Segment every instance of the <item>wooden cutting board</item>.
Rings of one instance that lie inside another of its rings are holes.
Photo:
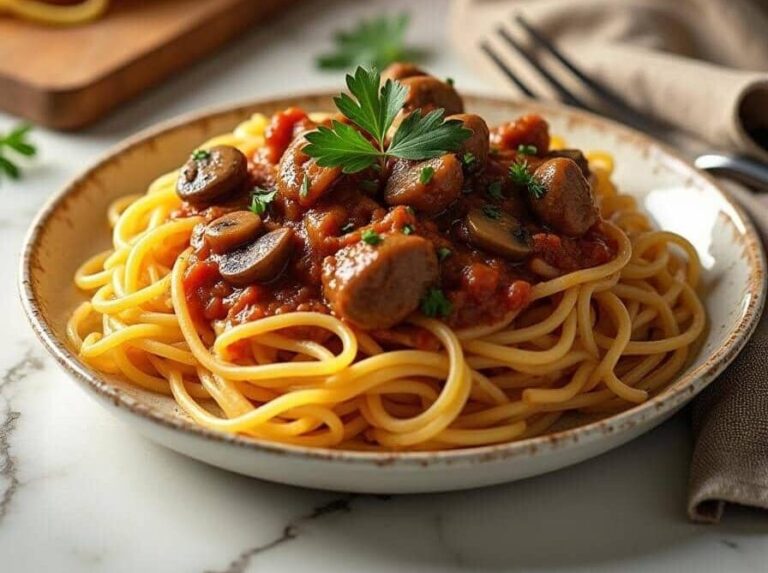
[[[0,15],[0,108],[44,126],[67,130],[79,128],[96,120],[113,108],[209,53],[256,22],[289,5],[293,0],[113,0],[110,10],[98,21],[76,27],[52,28]]]

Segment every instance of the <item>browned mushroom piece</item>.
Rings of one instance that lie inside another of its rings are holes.
[[[374,246],[361,242],[342,248],[333,256],[326,259],[323,271],[323,281],[324,293],[335,313],[343,319],[363,329],[373,329],[388,328],[402,321],[415,310],[430,285],[434,284],[438,277],[438,262],[432,242],[418,236],[393,233],[382,235],[382,242]]]
[[[464,127],[472,131],[472,135],[464,141],[460,149],[457,153],[461,159],[467,154],[471,154],[473,160],[465,162],[467,169],[471,172],[477,171],[483,168],[486,164],[489,151],[489,129],[485,121],[480,116],[473,114],[454,114],[445,119],[460,120],[464,125]]]
[[[543,223],[557,231],[567,235],[580,236],[587,232],[599,219],[598,208],[590,185],[575,162],[567,158],[554,158],[544,162],[533,172],[533,178],[543,186],[545,192],[539,197],[530,196],[530,208]]]
[[[262,221],[258,215],[250,211],[234,211],[218,218],[211,222],[205,229],[204,236],[206,242],[213,252],[220,254],[230,251],[256,238],[262,230]]]
[[[460,161],[452,154],[448,154],[439,157],[419,162],[415,162],[404,160],[397,161],[387,181],[384,192],[384,200],[389,206],[402,205],[409,206],[425,214],[434,215],[443,211],[460,196],[464,179]]]
[[[219,264],[219,271],[223,278],[232,285],[243,287],[256,282],[265,283],[274,280],[282,273],[288,262],[292,253],[294,233],[291,228],[285,227],[269,232],[256,240],[236,250],[222,255]]]
[[[247,160],[243,153],[236,148],[228,145],[219,145],[206,150],[197,150],[182,167],[176,186],[177,193],[181,199],[195,205],[207,205],[221,199],[240,188],[247,177]]]
[[[406,78],[429,75],[415,64],[408,62],[394,62],[384,69],[381,75],[381,81],[384,82],[389,79],[394,80],[402,80]]]
[[[530,233],[523,227],[518,219],[511,215],[503,212],[494,212],[492,217],[480,208],[472,208],[465,217],[465,223],[470,242],[477,248],[496,254],[515,261],[523,260],[532,252],[533,244]]]
[[[454,87],[431,76],[415,76],[402,79],[401,83],[408,88],[408,94],[405,101],[404,110],[408,113],[420,108],[423,114],[439,108],[445,109],[445,115],[463,114],[464,108],[462,99]]]
[[[578,165],[586,179],[589,180],[591,173],[588,161],[581,150],[575,149],[563,149],[559,150],[550,150],[545,156],[545,158],[549,158],[564,157],[573,160]]]
[[[309,157],[303,150],[307,143],[303,136],[298,136],[288,147],[281,158],[278,169],[277,185],[278,193],[283,197],[296,201],[305,206],[311,205],[330,188],[338,179],[342,172],[340,167],[323,167],[317,164],[316,160]]]

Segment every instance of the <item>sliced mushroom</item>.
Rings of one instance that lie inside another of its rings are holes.
[[[407,62],[394,62],[384,69],[381,75],[382,83],[389,79],[394,80],[402,80],[406,78],[426,75],[428,74],[414,64]]]
[[[533,178],[542,185],[544,192],[539,198],[531,195],[529,200],[531,209],[544,224],[563,234],[575,236],[580,236],[587,232],[599,219],[598,208],[590,185],[577,164],[571,159],[560,157],[545,161],[533,172]]]
[[[515,261],[523,260],[532,252],[533,244],[530,234],[515,217],[503,212],[494,212],[492,217],[480,208],[472,208],[465,217],[465,223],[470,241],[477,248],[494,253]]]
[[[445,115],[459,114],[464,112],[463,100],[452,86],[431,76],[415,76],[402,79],[401,83],[408,88],[408,95],[405,102],[404,111],[409,112],[419,109],[424,113],[440,108],[445,109]]]
[[[489,129],[485,121],[480,116],[473,114],[456,114],[448,117],[447,119],[460,120],[466,128],[470,129],[473,133],[468,139],[464,141],[458,153],[459,158],[463,158],[468,152],[472,156],[474,160],[469,162],[465,162],[465,165],[470,172],[478,171],[484,167],[486,163],[489,151]]]
[[[591,173],[588,162],[581,150],[575,149],[562,149],[560,150],[554,150],[550,151],[546,154],[546,158],[551,158],[562,157],[570,159],[578,165],[586,179],[589,180]]]
[[[293,241],[294,233],[292,229],[286,227],[272,231],[243,247],[222,256],[219,265],[219,272],[225,280],[235,286],[246,286],[256,282],[266,283],[272,281],[282,273],[289,260],[293,250]]]
[[[396,163],[388,180],[384,192],[384,200],[389,206],[402,205],[410,206],[418,211],[430,215],[435,215],[443,211],[460,196],[464,179],[461,164],[454,154],[449,154],[419,162],[400,160]]]
[[[177,183],[176,190],[180,198],[194,205],[204,205],[212,203],[237,190],[243,183],[247,176],[247,159],[237,148],[225,145],[213,146],[208,151],[197,151],[182,167]]]
[[[214,220],[206,228],[204,234],[205,240],[213,252],[220,254],[231,251],[240,246],[255,239],[259,234],[262,228],[261,218],[256,214],[250,211],[236,211],[224,215]]]

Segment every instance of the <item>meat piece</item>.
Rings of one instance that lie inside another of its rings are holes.
[[[532,210],[543,223],[561,233],[574,236],[580,236],[586,233],[599,219],[598,209],[591,187],[579,167],[573,160],[566,158],[554,158],[544,162],[533,172],[533,178],[543,186],[545,191],[541,197],[530,196],[530,205]]]
[[[277,184],[278,193],[283,197],[297,202],[306,207],[312,205],[337,181],[341,174],[341,167],[323,167],[302,151],[307,142],[301,134],[288,147],[280,160],[278,171]]]
[[[491,130],[491,144],[503,150],[517,150],[520,145],[532,146],[536,148],[536,154],[542,154],[548,151],[550,143],[549,127],[547,123],[540,115],[530,114],[520,117],[514,121],[503,124]]]
[[[489,151],[489,129],[486,123],[480,116],[473,114],[455,114],[445,119],[461,120],[465,127],[473,131],[472,136],[465,140],[457,154],[461,158],[469,152],[474,159],[466,163],[467,167],[470,171],[479,171],[485,166]]]
[[[546,158],[563,157],[571,159],[578,165],[586,179],[589,180],[592,175],[589,166],[588,161],[581,150],[575,149],[561,149],[559,150],[554,150],[550,151],[546,154]]]
[[[429,75],[414,64],[409,62],[394,62],[384,69],[381,75],[381,81],[384,82],[389,79],[394,80],[401,80],[412,77]]]
[[[343,248],[333,256],[326,259],[323,271],[323,284],[325,297],[336,314],[343,319],[363,329],[375,329],[388,328],[402,321],[417,308],[428,287],[438,279],[438,262],[432,243],[420,236],[392,233],[381,235],[383,240],[375,246],[362,241]]]
[[[464,110],[463,101],[454,87],[431,76],[416,76],[403,79],[401,83],[408,88],[408,95],[405,102],[404,109],[408,113],[420,108],[423,115],[435,109],[441,108],[445,110],[445,115],[461,114]]]
[[[389,206],[400,205],[410,206],[418,211],[430,215],[435,215],[443,211],[460,196],[464,179],[460,161],[452,154],[447,154],[439,157],[419,162],[415,162],[404,160],[397,161],[387,181],[384,193],[384,200]]]

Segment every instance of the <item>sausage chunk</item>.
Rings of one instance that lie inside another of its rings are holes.
[[[438,263],[432,242],[418,236],[393,233],[382,235],[383,241],[374,246],[361,241],[341,249],[333,256],[326,259],[323,271],[323,281],[324,293],[334,312],[344,320],[364,329],[375,329],[388,328],[402,321],[417,308],[428,287],[438,279]]]
[[[303,206],[310,206],[321,196],[332,187],[341,175],[341,167],[321,167],[315,160],[302,151],[307,143],[304,137],[300,135],[288,146],[279,163],[276,185],[280,196],[299,202]]]
[[[428,215],[435,215],[443,211],[460,196],[464,180],[460,161],[452,153],[435,158],[418,162],[402,160],[397,161],[387,181],[384,193],[384,200],[389,206],[402,205],[410,206],[419,211]]]
[[[465,154],[470,153],[475,160],[468,163],[469,169],[472,171],[481,169],[486,163],[489,151],[489,129],[486,123],[480,116],[473,114],[456,114],[445,119],[461,120],[465,127],[471,130],[472,134],[462,145],[458,153],[459,157],[464,157]]]
[[[598,208],[591,188],[578,165],[571,159],[560,157],[545,161],[533,172],[533,178],[544,186],[545,192],[540,198],[531,196],[530,203],[532,210],[542,222],[557,231],[567,235],[580,236],[587,232],[599,219]]]
[[[408,88],[408,93],[404,107],[405,112],[411,112],[420,108],[423,115],[435,109],[441,108],[445,110],[445,115],[462,114],[464,110],[463,101],[454,87],[431,76],[413,76],[401,80],[402,84]]]
[[[382,83],[389,79],[399,81],[407,78],[419,76],[426,76],[428,74],[414,64],[409,62],[394,62],[384,69],[381,75]]]

